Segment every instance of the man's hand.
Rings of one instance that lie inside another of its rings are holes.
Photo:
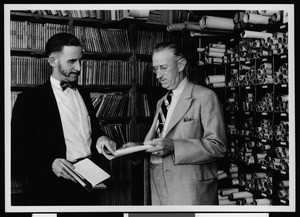
[[[104,147],[106,147],[106,148],[110,153],[108,154],[112,153],[113,155],[116,149],[116,143],[112,140],[109,138],[105,136],[102,136],[98,138],[96,146],[98,153],[100,153],[100,154],[104,151]]]
[[[158,138],[160,139],[155,139],[151,141],[148,141],[147,143],[154,146],[155,147],[146,150],[146,152],[149,152],[155,155],[156,156],[161,157],[165,157],[169,155],[174,152],[174,144],[172,139],[168,138]]]
[[[65,159],[59,158],[58,158],[54,160],[52,164],[52,169],[56,176],[58,177],[62,177],[66,179],[72,180],[73,182],[77,182],[63,167],[62,165],[63,163],[69,166],[70,168],[75,169],[73,165]]]

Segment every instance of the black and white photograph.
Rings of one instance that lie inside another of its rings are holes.
[[[51,213],[70,212],[173,212],[296,212],[296,190],[295,75],[295,26],[294,4],[125,4],[4,4],[4,11],[5,147],[5,212],[47,212]]]

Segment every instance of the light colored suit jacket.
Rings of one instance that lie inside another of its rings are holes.
[[[165,136],[174,140],[174,153],[168,156],[163,158],[163,166],[167,188],[171,200],[171,204],[182,205],[186,205],[217,204],[217,168],[216,161],[224,156],[227,150],[225,129],[222,108],[216,95],[213,91],[205,87],[194,84],[188,81],[185,86],[172,115]],[[156,113],[151,127],[145,138],[145,142],[154,139],[155,130],[158,117],[158,110],[163,102],[163,98],[158,101]],[[149,199],[149,160],[145,160],[145,175],[144,179],[145,183],[145,204]]]

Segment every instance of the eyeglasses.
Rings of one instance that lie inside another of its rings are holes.
[[[165,65],[161,65],[153,67],[152,70],[153,73],[156,74],[158,73],[158,69],[159,70],[163,73],[165,73],[170,66],[174,63],[178,61],[180,59],[173,61],[170,63]]]

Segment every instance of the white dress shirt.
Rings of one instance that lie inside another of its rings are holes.
[[[90,118],[84,102],[78,90],[69,88],[63,91],[60,85],[60,81],[57,80],[51,76],[50,80],[51,84],[57,103],[62,123],[63,130],[66,146],[66,156],[67,160],[73,162],[80,158],[86,157],[91,154],[90,147],[92,142],[91,135],[91,127]]]
[[[160,138],[165,138],[166,134],[166,129],[167,129],[171,119],[173,113],[179,98],[184,88],[187,81],[187,80],[186,76],[179,84],[176,89],[175,88],[172,92],[172,98],[171,103],[167,112],[167,114],[166,121],[165,121],[161,136]],[[152,154],[150,159],[151,163],[162,163],[162,157],[158,157]]]

